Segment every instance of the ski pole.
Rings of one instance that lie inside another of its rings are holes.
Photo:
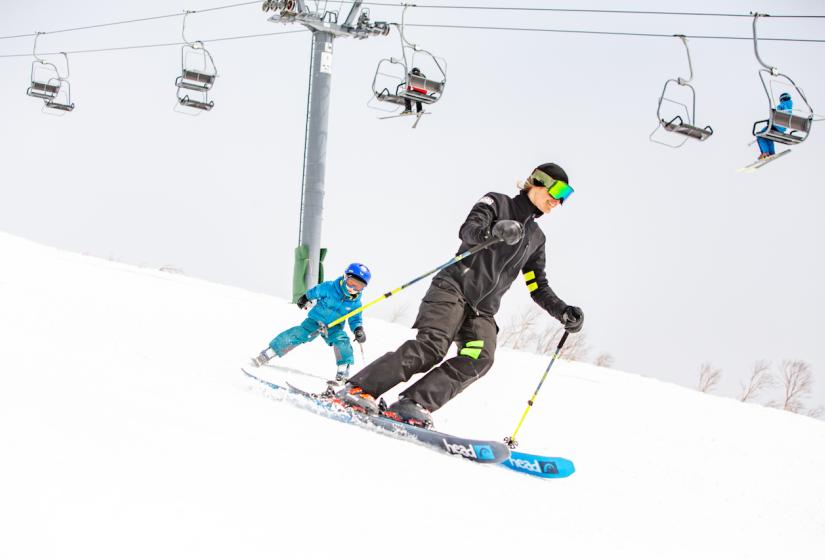
[[[366,360],[365,355],[364,348],[363,344],[359,342],[359,346],[362,357],[362,360],[364,364],[366,364]]]
[[[528,405],[516,427],[512,435],[504,438],[504,442],[513,450],[518,444],[515,438],[523,423],[529,411],[532,407],[543,384],[553,364],[560,354],[562,348],[570,332],[565,331],[559,342],[557,347],[538,385],[530,399],[528,401]]]
[[[421,275],[397,288],[386,293],[372,301],[362,306],[351,311],[326,325],[327,330],[328,329],[338,324],[359,313],[377,303],[392,296],[404,289],[429,276],[462,260],[467,257],[479,252],[502,240],[497,237],[491,237],[490,239],[454,257],[445,263]],[[319,329],[316,333],[321,331],[323,329]]]

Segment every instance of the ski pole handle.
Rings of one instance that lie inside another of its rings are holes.
[[[528,405],[521,417],[512,435],[504,438],[504,442],[513,450],[518,444],[515,438],[523,423],[528,413],[532,407],[543,384],[553,364],[560,354],[562,348],[570,333],[565,330],[549,363],[538,385],[530,399],[528,401]]]

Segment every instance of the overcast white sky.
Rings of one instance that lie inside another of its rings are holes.
[[[514,183],[541,162],[554,161],[565,167],[577,192],[567,205],[539,222],[549,238],[548,271],[553,288],[567,301],[585,309],[588,339],[595,352],[611,352],[618,368],[694,386],[700,363],[708,361],[723,369],[722,394],[734,395],[755,360],[801,359],[812,363],[818,381],[811,404],[825,404],[825,355],[821,318],[825,311],[825,191],[821,177],[825,138],[818,122],[809,140],[790,155],[749,176],[735,171],[756,157],[750,133],[753,121],[768,117],[751,41],[691,40],[699,124],[712,124],[715,136],[675,151],[648,142],[663,81],[687,73],[684,49],[678,39],[410,28],[408,38],[448,60],[448,84],[443,98],[414,131],[404,119],[382,120],[366,105],[377,60],[399,54],[398,37],[335,41],[324,235],[330,275],[353,261],[365,262],[374,271],[373,297],[447,260],[457,248],[457,228],[474,202],[487,191],[514,192]],[[54,246],[148,266],[173,266],[191,275],[289,298],[298,221],[310,35],[306,33],[209,43],[207,39],[299,29],[268,24],[259,4],[189,16],[187,37],[206,41],[221,74],[213,91],[215,110],[195,119],[174,113],[174,80],[181,70],[179,46],[71,55],[71,82],[76,111],[62,119],[40,114],[41,102],[26,96],[31,58],[0,57],[0,159],[0,229]],[[750,36],[751,19],[415,9],[408,12],[409,23],[440,23],[698,35]],[[222,2],[0,2],[0,37],[220,6]],[[180,42],[180,17],[41,37],[43,51],[63,51]],[[824,44],[767,42],[760,47],[763,60],[794,77],[818,112],[825,113]],[[553,2],[554,7],[746,13],[825,14],[822,2],[593,2],[583,6]],[[759,22],[762,36],[825,39],[825,19],[769,19]],[[411,320],[426,282],[372,309],[381,317],[406,304]],[[531,304],[527,294],[516,284],[501,309],[500,325]],[[31,52],[32,38],[0,40],[0,55]],[[373,20],[400,20],[400,8],[372,6]],[[267,332],[249,345],[255,348],[275,334]],[[548,6],[546,2],[523,0],[518,6]],[[501,5],[505,2],[478,1],[472,5]]]

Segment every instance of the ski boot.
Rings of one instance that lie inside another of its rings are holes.
[[[254,367],[260,367],[266,364],[270,360],[276,356],[273,350],[269,347],[267,347],[256,356],[251,359],[251,365]]]
[[[331,397],[346,384],[349,377],[349,365],[339,365],[334,379],[327,381],[327,388],[321,395],[325,397]]]
[[[396,402],[389,406],[382,414],[386,417],[396,421],[431,430],[434,426],[430,412],[419,404],[411,399],[402,397]]]
[[[367,414],[374,415],[379,413],[379,405],[376,399],[371,395],[365,392],[359,387],[354,386],[348,382],[334,394],[333,400],[343,406]]]

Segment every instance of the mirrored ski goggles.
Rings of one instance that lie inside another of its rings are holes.
[[[542,171],[537,169],[533,173],[530,177],[529,180],[532,185],[546,188],[551,197],[557,200],[562,204],[575,191],[570,185],[563,181],[554,179]]]
[[[362,291],[367,285],[360,279],[353,276],[346,276],[345,281],[347,288],[353,291],[358,292]]]

